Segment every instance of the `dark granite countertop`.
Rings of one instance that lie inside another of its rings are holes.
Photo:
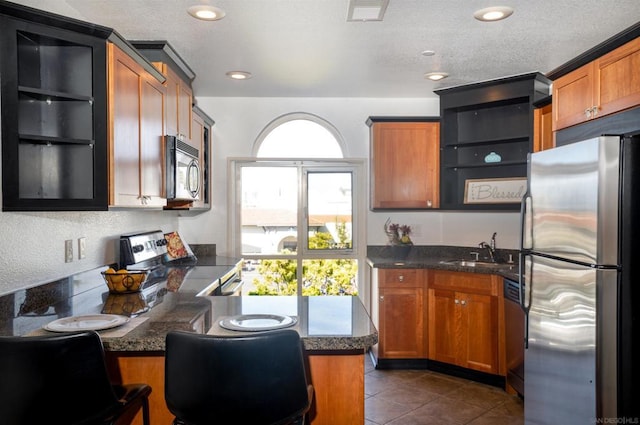
[[[471,252],[480,252],[480,260],[487,261],[482,249],[474,247],[440,246],[411,246],[408,251],[403,252],[390,246],[369,246],[367,252],[367,263],[373,268],[424,268],[488,274],[497,274],[513,280],[518,280],[518,250],[496,250],[496,261],[498,265],[487,267],[479,263],[475,266],[452,264],[450,260],[457,260],[472,261],[475,257]],[[508,263],[510,258],[514,263]]]
[[[297,297],[246,296],[238,297],[195,296],[200,290],[215,283],[217,278],[233,267],[240,259],[229,257],[199,256],[196,264],[174,264],[175,276],[146,287],[141,292],[130,294],[110,294],[100,274],[107,266],[94,269],[32,288],[24,289],[0,297],[0,335],[28,335],[49,333],[41,327],[54,320],[66,317],[106,313],[130,316],[129,322],[122,327],[100,332],[106,350],[120,352],[163,353],[166,333],[172,329],[214,334],[242,335],[246,332],[225,330],[218,325],[222,318],[239,314],[267,313],[295,316],[298,322],[293,326],[301,335],[306,349],[316,351],[363,351],[377,342],[378,334],[359,298],[347,296]]]

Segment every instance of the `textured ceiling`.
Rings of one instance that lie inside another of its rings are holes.
[[[493,3],[488,0],[390,0],[383,22],[346,22],[348,0],[20,0],[15,2],[114,28],[124,37],[131,40],[167,40],[196,73],[193,86],[197,96],[282,97],[434,97],[434,89],[534,71],[548,72],[640,20],[640,0],[566,0],[500,1]],[[516,10],[508,20],[484,24],[473,18],[473,11],[492,5],[508,5]],[[188,5],[211,3],[227,12],[221,21],[207,22],[195,20],[185,13]],[[231,70],[252,71],[254,78],[244,81],[231,81],[224,74]],[[423,79],[424,72],[445,71],[451,77],[436,83]],[[420,53],[425,50],[434,50],[436,55],[427,58]]]

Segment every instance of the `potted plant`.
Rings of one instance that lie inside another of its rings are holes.
[[[384,223],[384,230],[387,235],[392,256],[395,258],[399,258],[403,259],[407,257],[413,244],[413,243],[410,237],[411,231],[411,227],[408,225],[403,225],[395,223],[390,223],[390,218]]]

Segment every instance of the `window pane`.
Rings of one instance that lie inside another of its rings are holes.
[[[342,158],[342,151],[335,137],[326,128],[319,124],[309,120],[303,119],[298,119],[286,122],[273,129],[265,138],[260,146],[257,156],[265,158],[269,157],[274,158]]]
[[[298,185],[297,169],[292,167],[247,167],[242,167],[241,182],[242,192],[241,233],[243,254],[294,255],[297,251],[297,207]]]
[[[357,260],[349,259],[320,259],[318,260],[303,260],[303,271],[302,294],[306,296],[321,295],[358,295],[357,284]]]
[[[348,172],[309,172],[307,176],[308,210],[307,225],[308,233],[308,250],[337,250],[352,249],[352,174]]]
[[[246,266],[242,273],[242,276],[245,283],[243,287],[243,295],[297,295],[297,266],[295,260],[273,259],[263,259],[261,260],[251,260],[250,266]]]

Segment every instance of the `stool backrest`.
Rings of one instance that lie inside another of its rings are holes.
[[[230,418],[228,423],[253,425],[287,423],[292,418],[304,415],[310,403],[300,337],[296,331],[290,329],[258,333],[236,337],[222,337],[182,332],[170,332],[166,339],[165,397],[168,408],[179,419],[193,425],[220,423],[221,418]]]
[[[95,331],[27,337],[0,337],[0,423],[15,425],[31,425],[41,423],[65,425],[86,424],[97,424],[99,419],[120,408],[119,404],[108,377],[101,339]]]

